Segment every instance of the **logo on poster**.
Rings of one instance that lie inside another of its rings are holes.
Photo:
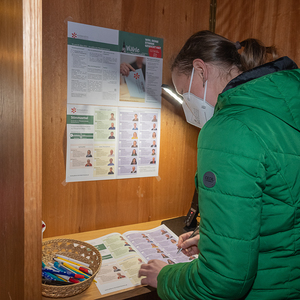
[[[72,113],[76,113],[76,107],[72,107],[71,110]]]
[[[73,33],[72,34],[72,38],[77,38],[77,34],[75,32]]]

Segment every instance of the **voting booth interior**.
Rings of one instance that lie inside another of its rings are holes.
[[[199,129],[186,123],[181,106],[162,98],[160,129],[160,158],[158,176],[153,177],[74,182],[66,182],[66,114],[67,92],[67,26],[68,21],[124,31],[164,39],[162,82],[172,85],[170,67],[171,59],[179,50],[187,37],[197,30],[209,29],[209,1],[191,1],[179,2],[175,6],[172,1],[91,1],[88,6],[85,1],[43,1],[43,150],[43,221],[48,225],[43,237],[48,237],[155,220],[185,215],[189,209],[194,193],[194,177],[196,169],[196,152]]]
[[[0,284],[5,299],[39,299],[41,283],[34,280],[40,277],[40,225],[42,218],[48,226],[43,237],[50,237],[174,217],[184,215],[188,212],[194,193],[194,176],[196,169],[197,138],[199,130],[186,123],[180,106],[162,98],[160,161],[158,177],[65,183],[66,146],[67,60],[67,22],[70,21],[157,37],[164,38],[163,83],[171,85],[170,60],[178,51],[189,36],[198,30],[209,29],[210,0],[173,1],[169,0],[115,0],[111,1],[97,0],[86,1],[82,0],[40,0],[20,1],[3,1],[3,14],[0,20],[0,31],[5,51],[1,51],[0,63],[6,66],[0,69],[0,97],[1,101],[0,120],[0,140],[0,162],[2,167],[0,197],[3,201],[0,216],[2,237],[1,268],[8,272]],[[258,0],[237,1],[224,0],[217,3],[215,31],[235,42],[250,37],[261,39],[267,46],[276,45],[280,55],[287,55],[300,65],[299,42],[299,15],[298,2],[291,0],[262,1]],[[30,261],[30,269],[25,264]]]

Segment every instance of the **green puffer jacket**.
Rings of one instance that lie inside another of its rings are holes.
[[[286,57],[276,62],[274,70],[271,63],[239,75],[232,87],[219,95],[213,118],[201,130],[198,142],[198,168],[196,178],[199,194],[199,208],[201,219],[200,225],[199,258],[191,262],[165,266],[158,275],[158,293],[161,299],[227,299],[268,300],[300,299],[300,69],[279,71],[278,64],[284,69],[288,69],[287,65],[293,62]]]

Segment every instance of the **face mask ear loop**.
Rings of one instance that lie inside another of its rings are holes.
[[[203,101],[204,99],[204,103],[207,103],[206,100],[207,84],[207,80],[206,79],[205,83],[204,96]]]
[[[193,78],[194,72],[194,67],[193,67],[191,75],[189,87],[188,93],[189,99],[190,97],[190,92]]]

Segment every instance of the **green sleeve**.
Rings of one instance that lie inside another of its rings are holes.
[[[199,257],[192,262],[167,266],[162,269],[158,277],[158,293],[161,299],[210,299],[240,299],[249,291],[256,275],[258,260],[261,204],[262,192],[265,182],[265,152],[258,137],[246,126],[238,120],[219,117],[211,119],[210,124],[201,130],[198,142],[198,158],[197,179],[199,196],[200,226]],[[212,188],[204,178],[206,172],[212,172],[215,177],[215,184]]]

